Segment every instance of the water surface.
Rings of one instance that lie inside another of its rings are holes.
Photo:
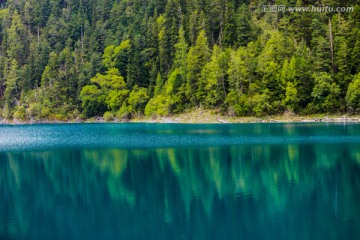
[[[0,126],[0,239],[205,239],[360,239],[360,124],[319,124],[307,123],[300,124],[189,125],[173,124],[83,124]]]

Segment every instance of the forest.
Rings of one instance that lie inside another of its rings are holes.
[[[0,0],[0,118],[27,120],[57,120],[64,121],[78,118],[85,119],[99,116],[109,120],[117,118],[125,120],[144,115],[150,117],[173,115],[199,108],[212,110],[228,116],[258,116],[281,114],[288,112],[302,115],[319,113],[350,114],[360,114],[360,0],[328,0],[324,1],[286,0],[267,1],[261,0]],[[270,4],[293,6],[353,6],[352,12],[263,12],[262,7]]]

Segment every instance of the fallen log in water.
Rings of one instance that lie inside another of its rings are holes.
[[[228,123],[230,122],[220,119],[217,120],[221,123]]]

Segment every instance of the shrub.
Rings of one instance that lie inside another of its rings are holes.
[[[116,118],[123,119],[128,119],[130,116],[130,114],[127,104],[124,102],[119,110],[116,115],[118,117]]]
[[[53,117],[55,120],[62,121],[67,121],[68,120],[66,115],[65,115],[61,113],[58,113],[53,116]]]
[[[356,77],[355,75],[354,81],[351,83],[350,84],[347,91],[346,100],[348,106],[351,111],[359,112],[360,110],[360,75],[359,73]]]
[[[21,106],[17,106],[15,109],[15,111],[13,115],[14,120],[15,119],[24,120],[26,119],[26,111],[25,107]]]
[[[39,119],[41,115],[42,110],[41,109],[42,107],[40,103],[31,103],[28,109],[27,110],[27,116],[28,114],[29,118],[32,118]]]
[[[138,114],[142,114],[144,113],[144,109],[149,99],[148,95],[147,94],[147,90],[144,88],[140,88],[136,86],[135,85],[134,90],[131,91],[131,92],[128,99],[129,107],[129,111],[132,113]]]
[[[105,112],[103,116],[105,121],[107,122],[112,121],[114,120],[114,116],[111,112],[107,111],[108,112]]]
[[[161,116],[165,116],[169,114],[169,102],[167,98],[163,95],[159,95],[154,98],[151,99],[148,103],[145,108],[145,115],[148,116],[157,116],[155,115]]]

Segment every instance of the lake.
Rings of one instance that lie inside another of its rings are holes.
[[[360,124],[305,123],[283,124],[141,124],[125,124],[59,124],[0,126],[0,239],[199,239],[287,239],[360,239]]]

